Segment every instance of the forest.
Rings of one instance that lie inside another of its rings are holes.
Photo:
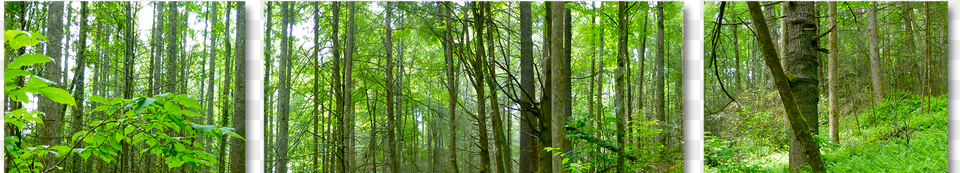
[[[4,65],[4,134],[4,172],[244,172],[245,152],[244,140],[245,102],[245,6],[243,2],[153,2],[127,1],[98,2],[62,1],[40,2],[5,2]]]
[[[683,3],[678,2],[395,2],[265,2],[264,59],[265,172],[656,172],[683,172],[682,75]]]
[[[704,146],[705,172],[883,172],[890,169],[899,172],[947,172],[948,129],[947,90],[947,3],[934,1],[885,2],[817,2],[765,1],[761,2],[705,2],[704,7],[704,95],[705,99]]]

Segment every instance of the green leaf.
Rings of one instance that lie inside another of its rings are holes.
[[[107,99],[97,95],[94,95],[89,98],[90,101],[101,103],[104,104],[110,104],[110,101]]]
[[[80,157],[81,156],[84,160],[87,160],[92,153],[92,151],[90,150],[86,150],[82,151],[78,153]]]
[[[195,101],[194,100],[189,98],[186,96],[181,96],[176,99],[176,101],[180,104],[188,107],[193,108],[196,110],[201,110],[201,108],[199,104]]]
[[[32,75],[32,73],[27,71],[16,69],[14,70],[9,70],[4,72],[5,82],[6,83],[12,83],[13,81],[16,77]]]
[[[48,98],[58,103],[66,104],[76,106],[76,104],[74,99],[69,93],[64,90],[58,88],[52,87],[43,87],[45,88],[40,88],[40,93],[47,97]]]
[[[156,100],[152,98],[148,97],[141,99],[138,103],[136,109],[135,107],[135,111],[138,115],[146,106],[148,106],[154,103]]]
[[[54,60],[46,55],[45,55],[38,53],[28,53],[30,54],[25,54],[20,56],[15,60],[8,65],[8,69],[18,69],[24,66],[27,66],[39,63],[44,63],[49,62]]]
[[[124,135],[128,135],[129,134],[135,130],[135,127],[131,125],[132,126],[126,126],[128,127],[124,128]]]
[[[72,148],[71,148],[67,146],[54,146],[49,149],[55,150],[59,153],[55,153],[59,158],[60,156],[59,152],[60,153],[68,153],[72,151]]]
[[[26,91],[22,90],[14,90],[16,91],[11,91],[7,93],[13,101],[25,103],[29,102],[29,98],[26,94]]]
[[[5,42],[9,45],[10,45],[12,49],[18,49],[25,46],[31,46],[35,45],[40,42],[39,41],[31,36],[29,33],[23,31],[15,30],[7,30],[5,33]]]

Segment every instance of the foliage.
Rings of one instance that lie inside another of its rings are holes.
[[[58,166],[68,155],[77,154],[86,160],[93,155],[108,163],[115,161],[124,144],[135,144],[144,143],[149,146],[138,152],[142,155],[152,154],[164,159],[169,168],[179,167],[185,164],[196,166],[200,164],[209,165],[218,159],[203,150],[193,150],[201,145],[195,139],[202,138],[221,138],[228,136],[244,139],[231,128],[197,124],[184,120],[183,116],[192,117],[202,116],[192,111],[202,109],[197,102],[185,95],[160,94],[152,97],[138,96],[131,99],[114,98],[108,99],[93,95],[89,101],[104,104],[94,109],[94,112],[102,112],[109,116],[105,120],[93,122],[87,129],[73,134],[68,145],[59,145],[55,146],[41,145],[26,147],[20,146],[21,136],[5,136],[4,146],[7,153],[6,158],[12,163],[10,172],[46,172],[51,170],[41,170],[45,167],[40,160],[49,154],[54,154],[58,161]],[[40,94],[58,103],[76,106],[73,96],[65,90],[51,86],[56,83],[19,68],[37,65],[52,61],[51,57],[41,54],[34,53],[21,55],[6,68],[4,79],[6,85],[4,92],[10,99],[21,104],[30,102],[28,94]],[[6,112],[4,122],[20,129],[44,124],[39,111],[22,108]],[[9,30],[5,33],[5,42],[12,47],[32,46],[46,39],[37,33]],[[15,81],[20,77],[29,78],[25,86],[21,87]],[[172,132],[179,135],[170,137],[167,132]]]

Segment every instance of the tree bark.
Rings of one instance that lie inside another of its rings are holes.
[[[177,2],[169,2],[168,6],[169,16],[167,23],[169,27],[167,35],[167,57],[165,58],[166,68],[164,73],[166,74],[166,84],[161,87],[165,93],[176,93],[175,85],[177,87],[177,72],[179,71],[176,67],[177,52],[179,50],[177,41],[178,25],[175,24],[179,18],[178,16],[179,14],[177,7]]]
[[[264,40],[265,46],[264,52],[265,66],[265,73],[263,81],[264,93],[264,122],[265,130],[264,134],[266,143],[264,147],[264,151],[266,159],[264,168],[264,172],[272,172],[274,166],[275,150],[276,144],[273,138],[275,136],[272,124],[275,123],[273,117],[273,97],[274,90],[271,85],[272,72],[274,59],[271,53],[273,50],[273,38],[272,40],[274,26],[273,21],[273,11],[274,5],[270,4],[273,2],[266,2],[266,31],[263,35],[267,38]],[[214,23],[217,20],[211,19]],[[211,60],[214,55],[211,54]]]
[[[292,69],[289,64],[290,60],[289,54],[287,48],[288,41],[290,38],[285,34],[289,31],[288,25],[290,22],[289,15],[290,2],[281,2],[282,19],[281,20],[281,40],[279,88],[280,88],[278,100],[278,118],[279,124],[277,138],[277,158],[279,161],[276,166],[277,168],[277,172],[287,172],[288,169],[287,164],[289,158],[287,154],[288,146],[289,116],[290,112],[289,108],[290,98],[290,81],[289,70]]]
[[[344,128],[344,143],[342,151],[344,152],[343,156],[345,160],[343,172],[350,173],[355,172],[355,137],[354,133],[355,123],[354,107],[352,99],[353,82],[352,75],[354,54],[356,51],[355,41],[356,33],[356,25],[354,20],[356,11],[355,2],[348,2],[349,6],[348,18],[348,22],[346,45],[347,52],[345,57],[344,80],[344,90],[343,94],[345,110],[343,115],[346,119],[341,123]]]
[[[795,99],[794,92],[787,76],[780,65],[777,53],[772,42],[766,39],[759,39],[766,64],[773,74],[776,86],[779,92],[781,101],[787,114],[788,122],[792,131],[796,132],[796,137],[802,143],[803,150],[809,159],[810,166],[812,167],[814,172],[825,172],[825,167],[821,158],[818,144],[814,140],[808,128],[803,116]],[[747,2],[751,16],[754,21],[765,21],[761,11],[759,3],[755,2]],[[757,22],[753,23],[758,32],[757,38],[768,38],[769,34],[765,23]],[[788,4],[799,3],[801,2],[787,2]],[[791,172],[796,172],[796,169],[791,168]],[[812,86],[816,89],[816,84]]]
[[[627,34],[628,30],[627,29],[627,2],[621,0],[618,4],[618,20],[617,24],[618,28],[618,51],[616,76],[615,83],[617,92],[615,101],[618,121],[616,125],[618,133],[617,136],[617,141],[620,146],[626,146],[624,138],[626,134],[627,107],[626,105],[631,103],[624,103],[626,96],[626,64],[628,60],[627,43],[628,39]],[[626,166],[624,150],[618,150],[617,167],[618,172],[626,172]]]
[[[237,2],[236,6],[237,16],[237,21],[235,43],[236,48],[234,54],[236,63],[234,77],[236,82],[233,94],[234,114],[231,121],[234,132],[241,136],[245,136],[246,106],[246,102],[245,98],[246,92],[245,84],[246,60],[245,55],[246,51],[245,32],[245,2]],[[230,172],[234,173],[245,172],[245,164],[246,160],[244,140],[237,138],[231,138],[230,155]]]
[[[447,84],[448,94],[448,109],[450,136],[450,140],[448,146],[450,154],[451,171],[455,173],[459,171],[457,163],[457,157],[456,155],[457,151],[456,128],[457,124],[456,117],[457,95],[458,83],[455,77],[455,62],[453,58],[452,43],[452,37],[451,32],[453,28],[451,27],[453,17],[451,14],[452,7],[451,6],[451,2],[444,2],[445,8],[444,12],[446,17],[445,19],[444,42],[444,53],[446,65]]]
[[[393,11],[393,7],[390,2],[386,2],[386,9],[384,23],[384,28],[386,35],[386,39],[384,42],[386,52],[386,89],[387,117],[388,139],[390,162],[390,166],[391,172],[400,172],[400,167],[397,155],[397,146],[396,131],[399,131],[396,125],[397,122],[395,113],[394,92],[395,89],[393,85],[395,82],[393,79],[394,74],[393,59],[392,34],[391,19]]]
[[[829,40],[828,71],[828,78],[829,108],[829,121],[830,137],[833,143],[838,144],[840,143],[839,128],[839,118],[837,114],[838,104],[838,95],[836,87],[837,80],[839,80],[839,76],[837,74],[837,56],[839,52],[838,45],[838,32],[834,31],[829,33]],[[828,11],[829,15],[828,22],[831,27],[837,27],[837,2],[832,1],[828,3]]]
[[[535,96],[533,70],[533,52],[532,29],[532,23],[531,2],[524,1],[519,3],[520,9],[520,47],[520,72],[521,104],[520,134],[520,143],[519,172],[524,173],[534,173],[537,169],[537,162],[536,158],[537,146],[535,139],[537,127],[534,126],[537,122],[536,112],[533,101]]]
[[[487,44],[487,48],[489,52],[487,80],[490,93],[490,102],[492,122],[494,137],[494,144],[497,149],[496,157],[497,163],[497,172],[511,172],[510,150],[504,130],[503,120],[501,115],[497,89],[500,87],[496,80],[496,62],[494,50],[494,39],[493,34],[496,30],[495,24],[493,21],[493,14],[491,11],[491,2],[486,2],[484,7],[485,19],[487,30],[486,34],[488,39]]]
[[[868,25],[869,48],[871,71],[871,75],[872,83],[874,94],[874,102],[879,105],[883,100],[884,90],[883,92],[882,76],[880,76],[880,63],[879,40],[877,24],[877,16],[876,12],[877,8],[877,2],[873,2],[867,9]]]
[[[570,102],[571,98],[570,85],[570,61],[566,55],[563,47],[564,35],[564,28],[563,23],[565,15],[565,11],[564,2],[554,2],[550,4],[551,6],[551,21],[552,21],[550,37],[554,39],[550,43],[550,56],[553,61],[551,65],[551,79],[554,83],[552,92],[551,126],[550,131],[553,139],[552,142],[555,149],[560,150],[555,152],[560,152],[564,151],[566,147],[565,130],[566,119],[571,111]],[[553,155],[552,172],[564,172],[562,161],[564,158],[563,154]]]
[[[655,65],[656,70],[654,72],[656,73],[654,81],[655,91],[655,110],[661,129],[661,135],[659,141],[660,144],[664,146],[660,153],[661,161],[666,160],[668,144],[668,132],[667,127],[668,123],[666,115],[665,92],[665,84],[664,55],[665,51],[664,28],[663,3],[658,2],[656,9],[657,11],[657,39]]]
[[[48,7],[47,14],[48,23],[46,36],[48,40],[45,54],[55,61],[48,63],[44,63],[43,78],[56,81],[61,78],[60,63],[66,62],[61,60],[62,52],[63,22],[63,16],[64,2],[52,2]],[[60,136],[63,126],[63,109],[59,108],[63,105],[58,103],[47,97],[40,97],[40,105],[39,109],[42,114],[43,123],[40,128],[40,139],[39,144],[44,145],[55,146],[61,144]],[[55,166],[58,159],[51,153],[42,158],[45,166],[44,170],[47,170]],[[60,171],[56,169],[51,169],[55,172]]]
[[[540,167],[538,172],[545,173],[552,173],[553,162],[554,160],[551,152],[545,151],[546,147],[555,147],[553,143],[552,128],[553,121],[551,117],[552,112],[553,86],[552,74],[553,72],[551,64],[552,64],[554,58],[549,55],[553,52],[550,47],[555,40],[552,33],[554,30],[552,26],[554,22],[553,23],[552,15],[553,4],[558,2],[546,1],[544,5],[545,9],[544,24],[543,28],[545,37],[543,47],[543,59],[541,65],[542,72],[540,77],[543,81],[542,84],[540,106],[541,106],[539,120],[540,129],[538,136],[539,142],[538,155],[540,159],[539,165]]]
[[[476,53],[474,59],[471,63],[472,65],[474,76],[474,87],[477,99],[477,115],[476,113],[478,135],[479,139],[478,143],[481,165],[480,163],[479,172],[484,173],[489,172],[490,166],[489,148],[486,121],[486,98],[484,86],[484,71],[483,64],[485,56],[483,45],[483,23],[484,15],[482,9],[482,2],[474,2],[470,5],[473,12],[474,18],[475,44],[474,42]]]

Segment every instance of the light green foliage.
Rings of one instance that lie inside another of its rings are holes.
[[[41,159],[48,153],[53,153],[58,161],[62,161],[67,155],[76,154],[85,159],[95,156],[109,164],[117,159],[122,143],[136,144],[143,143],[149,146],[138,152],[142,155],[152,154],[164,159],[168,168],[179,167],[185,164],[196,166],[200,164],[209,165],[219,159],[201,149],[197,139],[202,138],[221,138],[228,136],[244,139],[231,128],[197,124],[184,120],[184,116],[191,117],[201,116],[191,110],[201,110],[199,105],[191,98],[185,95],[162,94],[151,97],[140,96],[130,99],[115,98],[111,100],[95,95],[91,96],[90,101],[103,104],[93,111],[102,112],[110,118],[90,124],[87,129],[73,134],[65,145],[52,146],[42,145],[24,147],[19,145],[22,139],[18,136],[5,136],[4,146],[6,150],[10,172],[45,172]],[[6,84],[4,93],[15,102],[28,103],[29,94],[40,94],[58,103],[76,106],[74,97],[65,90],[55,87],[55,82],[42,78],[19,68],[40,65],[53,60],[45,55],[33,53],[22,55],[12,62],[5,71],[4,80]],[[39,111],[22,108],[6,112],[4,123],[13,125],[19,129],[25,129],[29,126],[35,126],[43,123]],[[14,49],[26,46],[33,46],[41,41],[46,41],[43,36],[35,33],[11,30],[6,32],[5,42]],[[14,82],[19,77],[28,78],[25,86],[19,86]],[[171,136],[164,132],[173,132],[180,135]],[[86,147],[78,148],[79,144],[86,144]]]

